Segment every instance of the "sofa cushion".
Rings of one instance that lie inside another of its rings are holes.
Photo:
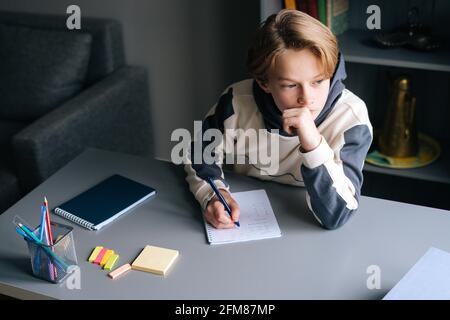
[[[5,166],[10,169],[14,168],[14,164],[12,142],[12,137],[27,126],[27,124],[22,122],[7,120],[0,120],[0,147],[1,153],[0,166]]]
[[[125,54],[123,44],[122,28],[119,22],[113,19],[97,18],[93,18],[84,16],[82,22],[82,27],[80,32],[91,34],[92,38],[91,51],[90,60],[86,77],[86,83],[89,85],[95,83],[121,67],[125,66]],[[0,24],[19,25],[34,28],[57,30],[67,30],[66,25],[67,15],[63,14],[59,15],[30,13],[22,12],[0,11]]]
[[[27,123],[17,121],[9,120],[4,120],[0,119],[0,147],[2,147],[6,145],[9,145],[13,136],[24,128],[26,127]]]
[[[20,199],[21,194],[17,177],[9,170],[5,169],[2,164],[0,160],[0,214],[4,212],[8,208]]]
[[[62,31],[48,30],[0,24],[0,118],[21,121],[28,121],[33,120],[47,113],[68,99],[80,92],[83,87],[89,61],[92,35],[70,31]]]

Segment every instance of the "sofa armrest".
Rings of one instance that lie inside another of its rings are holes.
[[[12,141],[17,170],[22,191],[27,192],[43,181],[83,151],[86,147],[90,147],[141,155],[150,155],[152,139],[147,74],[145,69],[138,67],[122,67],[97,83],[86,89],[76,96],[48,114],[42,117],[14,136]]]

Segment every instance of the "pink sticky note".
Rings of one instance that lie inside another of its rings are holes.
[[[120,267],[109,273],[108,276],[114,279],[127,272],[130,270],[131,270],[131,266],[128,262],[127,264],[123,265]]]
[[[103,248],[99,253],[95,260],[94,259],[94,264],[96,264],[100,265],[100,263],[102,259],[105,254],[109,249],[107,248]]]

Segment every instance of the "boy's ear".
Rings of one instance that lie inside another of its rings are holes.
[[[270,89],[268,88],[267,81],[263,81],[256,79],[256,80],[258,84],[261,88],[263,90],[267,93],[270,93]]]

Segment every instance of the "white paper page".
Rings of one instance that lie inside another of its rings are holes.
[[[446,300],[450,299],[450,254],[437,248],[431,247],[426,253],[407,273],[383,299],[386,300]]]
[[[238,203],[240,208],[240,227],[236,227],[232,229],[216,229],[205,221],[205,226],[210,244],[217,244],[256,240],[276,237],[280,237],[281,233],[275,216],[265,190],[250,191],[235,193],[231,194]]]

